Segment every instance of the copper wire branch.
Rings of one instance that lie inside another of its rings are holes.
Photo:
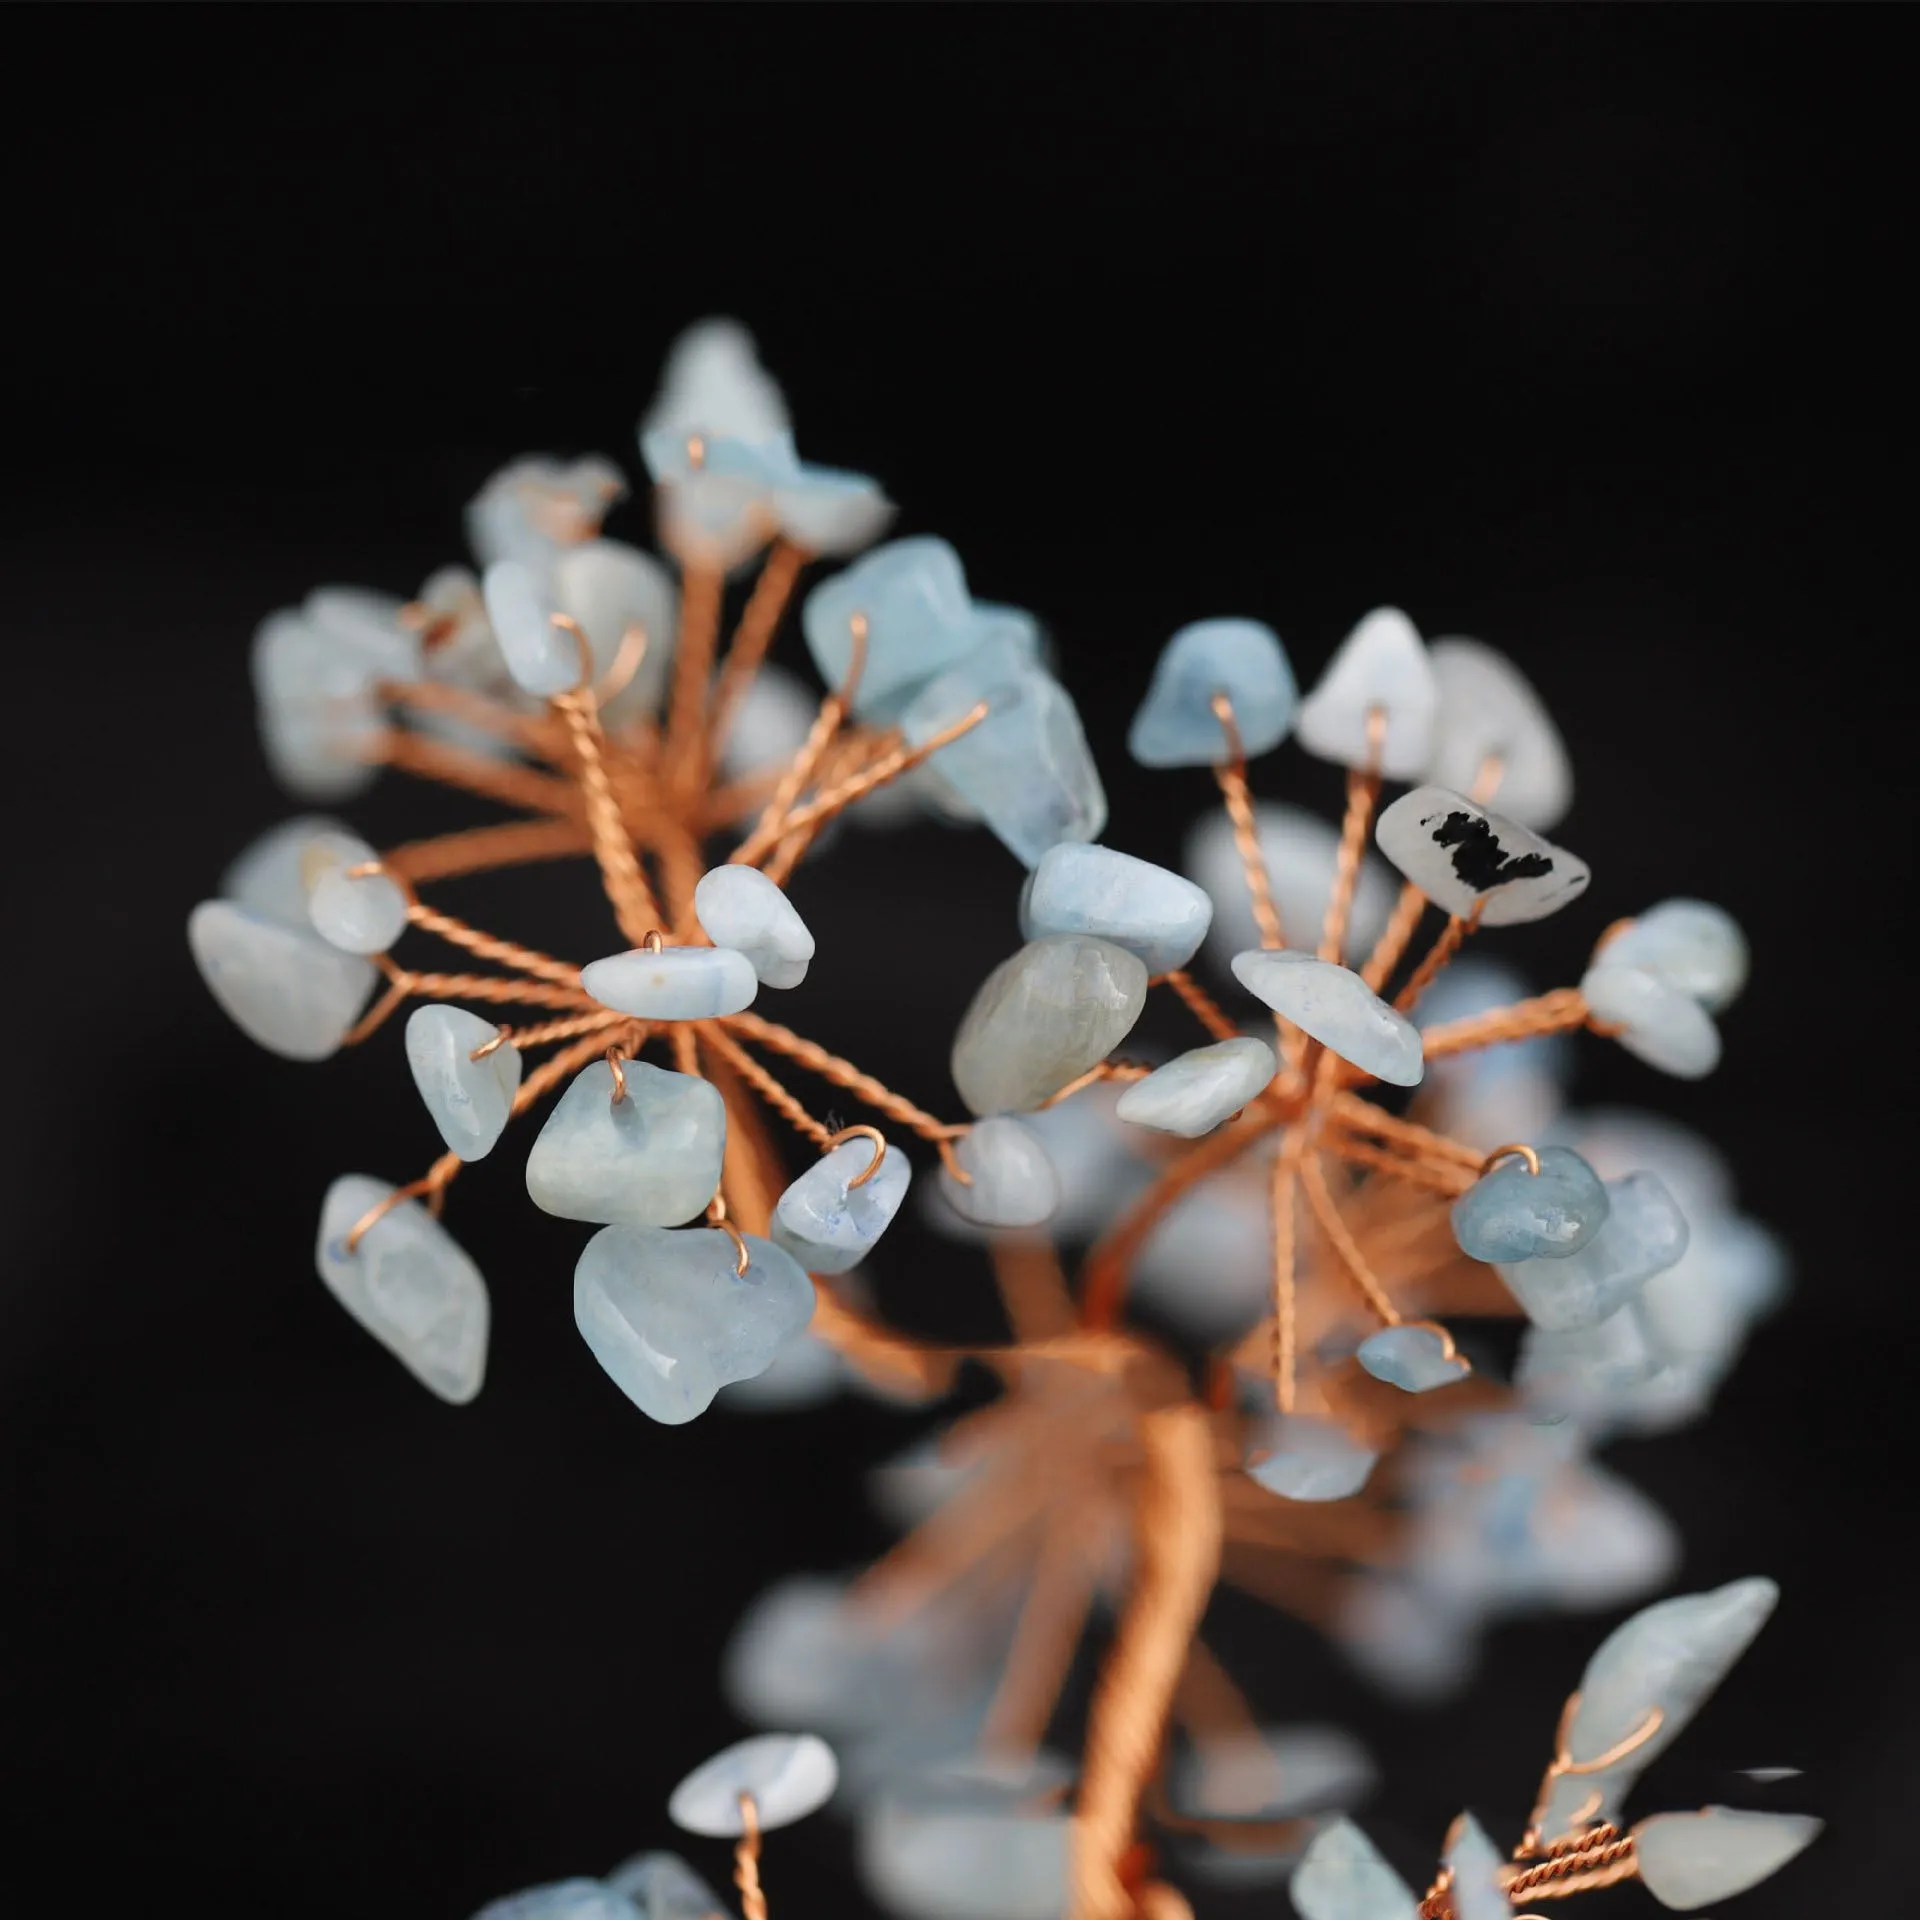
[[[578,812],[581,803],[571,783],[562,778],[415,733],[392,728],[369,743],[364,758],[452,786],[522,811],[545,815]]]
[[[710,760],[717,765],[739,701],[761,668],[799,575],[809,559],[806,551],[782,535],[769,550],[729,646],[712,696],[709,747]]]
[[[1239,1038],[1239,1030],[1220,1008],[1209,993],[1183,969],[1176,969],[1155,979],[1149,985],[1164,985],[1171,989],[1212,1037],[1216,1042]]]
[[[556,817],[468,829],[405,844],[384,854],[383,865],[396,876],[416,884],[548,859],[584,854],[592,849],[589,833],[578,820]]]
[[[553,703],[565,722],[575,756],[594,851],[606,892],[623,935],[635,948],[660,926],[660,911],[641,867],[605,765],[601,731],[591,694],[578,693],[561,697]]]

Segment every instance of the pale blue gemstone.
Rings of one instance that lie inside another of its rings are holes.
[[[782,430],[758,439],[723,435],[709,428],[644,431],[640,441],[643,458],[659,489],[660,516],[667,545],[725,567],[735,566],[764,544],[777,528],[772,500],[775,487],[798,476],[798,461],[790,434]]]
[[[500,560],[487,567],[481,584],[487,613],[508,671],[521,689],[544,699],[567,693],[591,676],[591,648],[585,658],[575,633],[554,621],[562,609],[547,576],[516,560]]]
[[[945,540],[922,536],[885,543],[813,589],[805,601],[801,623],[816,669],[831,688],[843,685],[853,656],[852,619],[858,614],[866,620],[866,659],[852,705],[862,719],[882,720],[896,715],[912,691],[956,663],[980,641],[959,556]]]
[[[1669,1910],[1694,1911],[1741,1894],[1764,1881],[1800,1854],[1821,1832],[1824,1822],[1813,1816],[1740,1810],[1710,1805],[1696,1812],[1663,1814],[1639,1822],[1632,1831],[1639,1876],[1646,1889]]]
[[[1493,649],[1471,639],[1452,637],[1433,641],[1428,656],[1438,695],[1432,757],[1419,776],[1434,784],[1463,791],[1477,790],[1492,761],[1498,768],[1490,796],[1509,817],[1534,830],[1550,829],[1565,814],[1573,795],[1572,773],[1566,750],[1540,697],[1509,660]]]
[[[709,870],[695,886],[694,905],[699,924],[719,949],[732,949],[744,954],[761,984],[778,989],[790,989],[802,983],[815,950],[814,938],[784,890],[759,869],[742,864],[727,864]]]
[[[1306,1415],[1271,1415],[1258,1430],[1247,1469],[1251,1477],[1270,1492],[1295,1501],[1322,1502],[1348,1498],[1363,1489],[1378,1456],[1335,1423]]]
[[[648,637],[641,663],[626,687],[612,694],[602,714],[611,724],[655,708],[668,679],[677,622],[677,592],[670,574],[653,555],[614,539],[589,540],[562,550],[551,572],[555,599],[578,624],[589,642],[596,680],[612,669],[629,629],[639,627]]]
[[[512,559],[544,573],[566,545],[595,535],[609,505],[628,491],[625,477],[614,463],[598,455],[563,462],[547,456],[523,456],[494,473],[465,509],[467,538],[483,568],[501,559]]]
[[[334,1181],[324,1197],[316,1245],[316,1272],[348,1313],[441,1400],[462,1405],[475,1398],[483,1381],[490,1323],[490,1303],[484,1280],[471,1260],[426,1208],[411,1198],[393,1207],[365,1231],[354,1251],[345,1244],[355,1224],[396,1191],[392,1184],[364,1175],[344,1175]]]
[[[528,1193],[540,1208],[559,1217],[585,1221],[666,1227],[686,1222],[705,1208],[720,1183],[725,1145],[725,1107],[718,1090],[702,1079],[634,1060],[623,1065],[626,1093],[615,1102],[613,1070],[605,1061],[593,1062],[578,1074],[549,1115],[529,1154],[526,1173]]]
[[[1162,649],[1145,699],[1133,721],[1128,738],[1129,752],[1138,763],[1153,768],[1227,764],[1232,757],[1225,728],[1211,706],[1216,695],[1225,694],[1232,703],[1234,724],[1245,756],[1251,758],[1277,747],[1290,728],[1299,699],[1295,679],[1279,637],[1265,624],[1240,617],[1193,622],[1177,631]]]
[[[861,1877],[887,1913],[1001,1920],[1058,1920],[1067,1910],[1072,1822],[1055,1798],[1023,1807],[1009,1796],[1003,1805],[930,1804],[891,1774],[881,1798],[863,1813],[860,1831]]]
[[[1330,1050],[1372,1076],[1393,1085],[1414,1086],[1423,1076],[1424,1062],[1418,1029],[1368,987],[1357,972],[1299,949],[1254,949],[1234,956],[1231,965],[1235,977],[1262,1002]]]
[[[595,961],[581,969],[582,990],[607,1007],[650,1021],[698,1020],[721,1017],[743,1011],[755,998],[759,983],[752,963],[744,953],[724,947],[641,947]]]
[[[1608,946],[1580,983],[1592,1020],[1602,1027],[1619,1029],[1612,1035],[1623,1048],[1662,1072],[1684,1079],[1702,1078],[1717,1066],[1721,1052],[1721,1038],[1711,1014],[1697,998],[1642,969],[1624,964],[1614,956],[1617,941]]]
[[[1295,715],[1295,736],[1308,753],[1355,769],[1375,765],[1389,780],[1418,780],[1433,754],[1439,692],[1418,631],[1402,611],[1385,606],[1368,613],[1347,637]],[[1380,720],[1378,752],[1374,743],[1376,711]]]
[[[1360,1344],[1356,1356],[1362,1368],[1372,1376],[1410,1393],[1423,1393],[1454,1383],[1471,1373],[1470,1365],[1456,1354],[1450,1354],[1445,1341],[1429,1327],[1395,1326],[1381,1329]]]
[[[423,648],[418,634],[400,622],[405,603],[391,595],[356,587],[333,586],[312,589],[302,606],[303,615],[320,631],[357,652],[383,678],[403,682],[420,678]]]
[[[1021,897],[1021,931],[1027,940],[1064,932],[1101,937],[1137,955],[1153,977],[1187,966],[1205,938],[1212,921],[1212,902],[1200,887],[1160,866],[1105,847],[1069,842],[1049,848],[1039,860]]]
[[[940,1193],[953,1210],[976,1225],[1008,1229],[1038,1226],[1051,1217],[1061,1202],[1060,1178],[1042,1141],[1026,1124],[1010,1116],[996,1116],[977,1121],[955,1146],[955,1159],[972,1184],[962,1184],[943,1166],[939,1178]]]
[[[1452,1875],[1449,1891],[1455,1920],[1512,1920],[1513,1910],[1499,1876],[1505,1862],[1481,1826],[1471,1815],[1462,1815],[1444,1859]]]
[[[354,874],[354,868],[378,864],[378,854],[370,844],[350,833],[316,836],[303,851],[303,870],[308,883],[307,918],[313,929],[330,944],[347,952],[368,955],[386,952],[407,926],[408,902],[399,885],[384,872]]]
[[[309,844],[335,836],[347,836],[351,831],[342,823],[327,816],[307,815],[288,820],[256,837],[231,863],[219,882],[219,895],[259,917],[304,930],[309,925],[304,855]]]
[[[1538,1258],[1561,1260],[1579,1251],[1596,1237],[1610,1209],[1607,1190],[1587,1162],[1567,1147],[1546,1146],[1538,1150],[1539,1171],[1536,1175],[1517,1155],[1501,1161],[1455,1201],[1450,1214],[1456,1241],[1470,1258],[1493,1263],[1511,1263]]]
[[[1749,950],[1739,924],[1724,909],[1707,902],[1684,898],[1665,901],[1637,916],[1625,929],[1607,941],[1602,958],[1605,964],[1637,968],[1700,1003],[1710,1013],[1720,1013],[1739,996],[1749,973]]]
[[[798,462],[791,475],[776,476],[770,492],[771,509],[786,537],[808,553],[830,557],[848,556],[872,544],[893,520],[895,508],[876,479],[857,473]]]
[[[1662,1183],[1651,1173],[1641,1172],[1605,1183],[1607,1207],[1597,1231],[1571,1254],[1500,1265],[1501,1276],[1537,1327],[1565,1333],[1591,1327],[1609,1318],[1653,1276],[1675,1265],[1687,1251],[1688,1223]],[[1548,1148],[1542,1153],[1542,1180],[1547,1179],[1546,1154],[1567,1151]]]
[[[1292,1903],[1301,1920],[1416,1920],[1418,1901],[1413,1893],[1385,1861],[1357,1826],[1345,1818],[1336,1818],[1320,1831],[1305,1852],[1289,1886]]]
[[[1126,1088],[1114,1109],[1121,1121],[1188,1138],[1203,1136],[1259,1095],[1274,1077],[1277,1064],[1271,1048],[1259,1038],[1241,1037],[1188,1051]]]
[[[256,632],[252,657],[262,742],[275,777],[291,791],[313,801],[337,801],[366,789],[378,769],[369,756],[384,726],[384,713],[375,689],[379,671],[360,651],[292,611],[272,614]]]
[[[857,1138],[832,1150],[785,1189],[775,1208],[770,1229],[771,1239],[812,1273],[839,1274],[848,1271],[870,1252],[897,1213],[911,1180],[911,1168],[904,1155],[888,1146],[877,1171],[863,1185],[851,1185],[871,1164],[872,1144]]]
[[[574,1304],[576,1323],[589,1348],[616,1385],[647,1415],[665,1424],[683,1424],[705,1410],[721,1386],[762,1372],[811,1319],[815,1297],[812,1282],[787,1254],[767,1241],[748,1235],[749,1267],[738,1275],[734,1242],[717,1228],[672,1231],[652,1226],[606,1226],[589,1241],[575,1269]]]
[[[405,1031],[405,1050],[416,1087],[448,1148],[464,1161],[479,1161],[495,1146],[509,1119],[522,1072],[523,1058],[511,1041],[503,1041],[477,1061],[470,1056],[496,1038],[497,1027],[465,1009],[438,1003],[418,1007],[409,1017]]]
[[[669,1818],[684,1830],[707,1837],[736,1838],[745,1830],[741,1795],[752,1795],[758,1825],[767,1831],[795,1823],[825,1805],[838,1782],[838,1768],[832,1749],[815,1734],[768,1733],[743,1740],[721,1751],[685,1777],[673,1791],[668,1804]]]
[[[286,1059],[316,1061],[334,1054],[367,1003],[378,976],[370,961],[330,946],[312,932],[266,919],[231,901],[210,901],[197,904],[188,920],[188,947],[204,982],[227,1015],[257,1044]]]
[[[531,1889],[489,1903],[474,1916],[474,1920],[655,1920],[653,1916],[625,1894],[604,1883],[580,1877]]]
[[[630,1899],[638,1909],[641,1920],[725,1920],[727,1910],[719,1896],[679,1856],[663,1851],[647,1851],[633,1857],[607,1876],[606,1886]]]
[[[1638,1408],[1646,1390],[1662,1376],[1667,1362],[1638,1300],[1630,1298],[1600,1322],[1567,1331],[1553,1331],[1531,1324],[1522,1338],[1514,1381],[1535,1418],[1552,1421],[1572,1419],[1593,1430],[1604,1430],[1625,1411]]]

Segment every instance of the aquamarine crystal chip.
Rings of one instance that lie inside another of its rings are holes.
[[[1389,1084],[1409,1086],[1419,1083],[1424,1070],[1421,1038],[1412,1023],[1381,999],[1355,971],[1298,949],[1253,949],[1234,956],[1231,969],[1241,984],[1275,1012],[1363,1071]]]
[[[914,690],[958,662],[979,640],[959,556],[945,540],[922,536],[885,543],[813,589],[804,603],[801,623],[816,668],[830,688],[843,685],[853,658],[853,619],[859,615],[866,623],[866,656],[852,706],[863,719],[881,720],[894,718]]]
[[[607,1875],[606,1886],[632,1900],[639,1909],[640,1920],[725,1920],[726,1910],[718,1894],[678,1856],[669,1852],[653,1850],[636,1855]]]
[[[1270,1492],[1295,1501],[1320,1502],[1349,1498],[1364,1486],[1379,1455],[1332,1421],[1301,1414],[1284,1414],[1267,1417],[1255,1434],[1247,1466],[1248,1475]]]
[[[417,1088],[448,1149],[466,1162],[482,1159],[497,1142],[510,1117],[523,1066],[522,1056],[510,1041],[501,1040],[477,1060],[473,1053],[499,1039],[494,1025],[465,1009],[437,1003],[421,1006],[410,1015],[405,1030],[405,1052]]]
[[[596,539],[565,548],[553,566],[555,600],[576,621],[588,640],[596,679],[605,676],[613,666],[629,629],[639,627],[647,637],[645,652],[632,681],[610,698],[609,712],[652,706],[665,682],[677,623],[677,592],[669,573],[652,555],[618,540]],[[576,647],[572,671],[577,679],[580,669]]]
[[[540,1208],[559,1217],[595,1222],[667,1227],[686,1222],[705,1208],[719,1185],[723,1165],[726,1121],[723,1098],[707,1080],[637,1061],[622,1064],[626,1092],[616,1101],[612,1066],[596,1060],[579,1073],[553,1109],[530,1151],[526,1172],[527,1191]]]
[[[590,1240],[575,1269],[575,1321],[588,1347],[616,1385],[647,1415],[665,1424],[681,1424],[704,1412],[721,1386],[763,1372],[784,1345],[808,1325],[815,1298],[812,1282],[791,1257],[768,1241],[746,1235],[749,1268],[739,1275],[731,1236],[711,1227],[674,1231],[654,1227],[619,1225],[605,1227]]]
[[[770,490],[770,505],[784,535],[807,553],[832,557],[847,556],[870,545],[891,523],[896,510],[877,480],[863,474],[800,462],[789,472],[775,475]]]
[[[1474,1259],[1494,1263],[1516,1262],[1539,1258],[1562,1260],[1591,1242],[1608,1216],[1609,1192],[1587,1162],[1569,1148],[1549,1146],[1539,1149],[1537,1174],[1520,1155],[1503,1159],[1454,1201],[1451,1214],[1454,1235],[1462,1250]]]
[[[1592,878],[1586,863],[1509,819],[1450,789],[1431,785],[1416,787],[1383,809],[1376,828],[1377,844],[1402,875],[1445,912],[1492,927],[1543,919],[1582,895]]]
[[[487,613],[507,669],[520,689],[545,699],[568,692],[590,675],[591,661],[583,658],[577,636],[553,618],[563,610],[548,581],[520,560],[496,560],[483,574],[482,587]]]
[[[695,886],[694,905],[699,924],[720,949],[733,949],[745,955],[760,984],[778,989],[796,988],[804,979],[815,950],[815,939],[783,889],[761,870],[742,864],[728,864],[709,870]]]
[[[1691,1912],[1745,1892],[1787,1865],[1819,1835],[1824,1823],[1815,1816],[1740,1810],[1710,1805],[1696,1812],[1655,1815],[1638,1823],[1632,1831],[1639,1877],[1649,1892],[1668,1909]]]
[[[1039,1226],[1056,1212],[1062,1199],[1061,1179],[1042,1140],[1030,1127],[1009,1115],[978,1120],[956,1144],[954,1158],[971,1183],[963,1183],[943,1166],[939,1179],[940,1192],[955,1212],[978,1226],[1010,1229]]]
[[[1342,1816],[1325,1825],[1306,1849],[1289,1885],[1291,1900],[1302,1920],[1416,1920],[1418,1900],[1355,1824]]]
[[[1645,911],[1607,942],[1594,964],[1635,968],[1698,1002],[1708,1013],[1720,1013],[1735,1000],[1745,985],[1749,969],[1749,952],[1743,932],[1731,915],[1714,904],[1692,899],[1671,899]]]
[[[1500,1266],[1501,1277],[1536,1326],[1551,1332],[1572,1332],[1599,1325],[1636,1294],[1651,1277],[1675,1265],[1686,1254],[1689,1225],[1663,1184],[1652,1173],[1640,1172],[1605,1183],[1607,1207],[1598,1230],[1572,1252],[1548,1259],[1531,1258]],[[1542,1155],[1542,1180],[1547,1178],[1545,1154],[1567,1152],[1549,1147]]]
[[[378,976],[370,960],[335,949],[313,933],[266,919],[231,901],[210,901],[197,904],[187,921],[189,950],[206,985],[226,1014],[257,1044],[286,1059],[316,1061],[333,1055],[365,1006]]]
[[[1720,1033],[1711,1015],[1698,999],[1645,970],[1624,964],[1614,956],[1614,943],[1610,943],[1580,983],[1593,1023],[1609,1031],[1624,1049],[1658,1070],[1682,1079],[1703,1078],[1717,1066],[1721,1055]]]
[[[1513,1912],[1500,1876],[1504,1861],[1482,1827],[1470,1814],[1461,1815],[1446,1852],[1445,1863],[1451,1874],[1449,1890],[1454,1920],[1512,1920]]]
[[[472,1920],[654,1920],[654,1916],[624,1893],[604,1883],[584,1878],[576,1878],[532,1888],[489,1903]]]
[[[350,833],[317,835],[302,850],[302,873],[308,887],[307,914],[313,928],[327,943],[347,952],[366,955],[386,952],[407,925],[408,901],[400,886],[385,872],[355,872],[359,868],[378,865],[378,854],[367,842]]]
[[[1041,856],[1021,897],[1021,931],[1030,940],[1053,934],[1083,934],[1105,939],[1135,954],[1153,977],[1185,967],[1202,943],[1212,922],[1213,906],[1207,894],[1192,882],[1154,864],[1102,846],[1070,842],[1053,846]]]
[[[591,962],[581,972],[581,986],[587,994],[609,1008],[649,1021],[703,1020],[742,1012],[755,998],[759,983],[752,962],[744,953],[725,947],[640,947]]]
[[[1273,1078],[1277,1063],[1271,1047],[1250,1035],[1201,1047],[1180,1055],[1125,1089],[1114,1109],[1121,1121],[1188,1138],[1204,1135],[1259,1095]]]
[[[258,835],[230,864],[219,882],[219,895],[263,918],[304,930],[309,924],[305,855],[308,845],[331,837],[348,835],[351,829],[327,816],[305,815],[292,818]]]
[[[765,1831],[792,1824],[824,1806],[838,1783],[838,1768],[832,1749],[815,1735],[770,1733],[743,1740],[721,1751],[685,1777],[672,1792],[668,1806],[669,1818],[684,1830],[707,1837],[736,1838],[745,1830],[741,1796],[752,1796],[756,1823]]]
[[[1065,1085],[1100,1062],[1130,1032],[1144,1006],[1148,971],[1135,955],[1107,940],[1063,933],[1032,942],[995,968],[978,990],[956,1034],[951,1053],[951,1075],[964,1103],[977,1115],[1034,1110]]]
[[[1410,1325],[1382,1327],[1360,1344],[1356,1356],[1362,1368],[1374,1377],[1410,1393],[1422,1393],[1455,1383],[1472,1372],[1468,1363],[1450,1349],[1450,1343],[1432,1328]]]
[[[871,1251],[898,1212],[912,1176],[906,1157],[889,1145],[873,1175],[862,1184],[853,1185],[871,1164],[873,1148],[865,1139],[853,1139],[831,1150],[786,1188],[775,1208],[769,1232],[772,1240],[810,1272],[828,1274],[846,1273]]]
[[[357,1247],[349,1252],[346,1240],[357,1223],[397,1191],[391,1184],[365,1175],[343,1175],[332,1183],[323,1201],[316,1250],[316,1272],[344,1308],[434,1394],[451,1405],[469,1403],[481,1388],[486,1359],[491,1307],[485,1282],[473,1262],[425,1207],[411,1198],[391,1207],[362,1234]]]
[[[1135,761],[1150,768],[1227,764],[1233,757],[1225,727],[1212,706],[1216,695],[1224,695],[1231,702],[1233,726],[1245,757],[1252,758],[1271,750],[1285,738],[1298,704],[1297,686],[1281,641],[1268,625],[1246,618],[1215,618],[1188,624],[1173,635],[1158,658],[1145,700],[1132,721],[1127,747]]]
[[[1418,779],[1432,756],[1438,694],[1424,646],[1413,623],[1398,609],[1385,606],[1366,615],[1342,643],[1321,678],[1299,707],[1294,731],[1302,747],[1315,756],[1356,769],[1374,766],[1390,780]]]
[[[1473,639],[1453,637],[1434,640],[1427,654],[1438,693],[1432,757],[1420,776],[1432,784],[1495,798],[1504,814],[1537,832],[1551,828],[1565,813],[1573,797],[1571,768],[1564,744],[1536,691],[1505,656]]]

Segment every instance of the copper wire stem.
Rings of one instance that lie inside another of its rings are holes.
[[[760,669],[800,573],[810,557],[804,550],[783,536],[775,540],[767,555],[726,653],[711,704],[712,716],[708,750],[713,764],[719,760],[738,703]]]
[[[1239,1037],[1239,1030],[1202,986],[1185,969],[1176,969],[1155,979],[1149,985],[1164,985],[1171,989],[1214,1039],[1224,1041]]]
[[[417,901],[410,902],[407,911],[408,923],[482,958],[487,959],[549,983],[579,992],[580,970],[536,950],[482,932],[465,922]]]
[[[1429,1061],[1498,1044],[1578,1029],[1586,1024],[1590,1014],[1583,994],[1576,988],[1562,988],[1501,1008],[1432,1027],[1423,1034],[1423,1056]]]
[[[682,794],[704,787],[709,771],[705,712],[722,607],[723,576],[717,566],[694,560],[684,567],[667,737],[668,759],[665,771],[669,787]]]
[[[763,1066],[734,1041],[716,1022],[701,1023],[699,1034],[700,1044],[716,1053],[776,1111],[803,1135],[825,1152],[835,1138],[830,1130],[810,1114],[798,1099]]]
[[[541,815],[563,815],[577,810],[578,801],[571,783],[562,778],[399,729],[390,729],[371,742],[364,758],[452,786],[517,809]]]
[[[782,1026],[745,1011],[714,1023],[733,1035],[743,1036],[786,1056],[862,1100],[865,1104],[931,1141],[951,1139],[967,1129],[938,1120],[851,1063]]]
[[[1299,1167],[1306,1140],[1306,1127],[1297,1124],[1285,1134],[1271,1172],[1270,1195],[1272,1270],[1275,1309],[1274,1358],[1276,1407],[1283,1415],[1293,1413],[1296,1399],[1296,1201]]]
[[[743,1830],[735,1846],[735,1884],[741,1896],[742,1920],[767,1920],[768,1908],[759,1873],[759,1862],[762,1843],[755,1798],[750,1792],[743,1792],[738,1796]]]
[[[603,751],[603,739],[591,694],[577,693],[556,698],[553,704],[564,720],[572,745],[594,851],[606,893],[623,936],[635,947],[660,923],[660,911],[642,869],[607,772]]]
[[[1465,939],[1479,924],[1479,910],[1478,906],[1471,916],[1450,915],[1445,925],[1393,1002],[1395,1010],[1403,1014],[1411,1013],[1426,989],[1458,952]]]
[[[404,844],[380,856],[388,872],[413,883],[456,877],[552,858],[561,858],[589,852],[592,843],[585,827],[578,820],[556,817],[473,828]]]
[[[1341,1265],[1376,1316],[1387,1326],[1398,1325],[1402,1317],[1373,1272],[1336,1205],[1317,1155],[1304,1157],[1299,1174],[1311,1209],[1335,1251]]]

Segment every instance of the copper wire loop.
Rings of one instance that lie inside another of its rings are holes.
[[[648,931],[641,942],[642,950],[655,953],[662,951],[666,944],[664,935],[656,928]]]
[[[349,1256],[355,1256],[365,1236],[380,1220],[406,1202],[423,1197],[437,1200],[445,1177],[437,1179],[430,1174],[395,1189],[363,1214],[349,1229],[344,1238],[344,1249]]]
[[[735,1247],[735,1271],[737,1276],[744,1277],[749,1269],[750,1255],[744,1238],[739,1229],[730,1218],[723,1195],[717,1192],[706,1208],[705,1218],[709,1224],[726,1234]]]
[[[822,1151],[828,1151],[857,1139],[864,1139],[870,1143],[872,1150],[867,1164],[848,1184],[850,1190],[867,1184],[878,1172],[888,1150],[888,1143],[882,1131],[876,1126],[863,1123],[844,1128],[830,1137]]]
[[[1481,1161],[1480,1170],[1482,1174],[1489,1172],[1502,1161],[1511,1157],[1517,1157],[1524,1162],[1530,1175],[1539,1175],[1541,1168],[1540,1156],[1535,1148],[1525,1143],[1503,1143],[1489,1151]]]
[[[571,635],[576,647],[581,671],[572,692],[576,696],[583,694],[590,696],[594,677],[594,662],[590,643],[583,629],[571,615],[561,611],[555,611],[548,616],[551,626]]]

